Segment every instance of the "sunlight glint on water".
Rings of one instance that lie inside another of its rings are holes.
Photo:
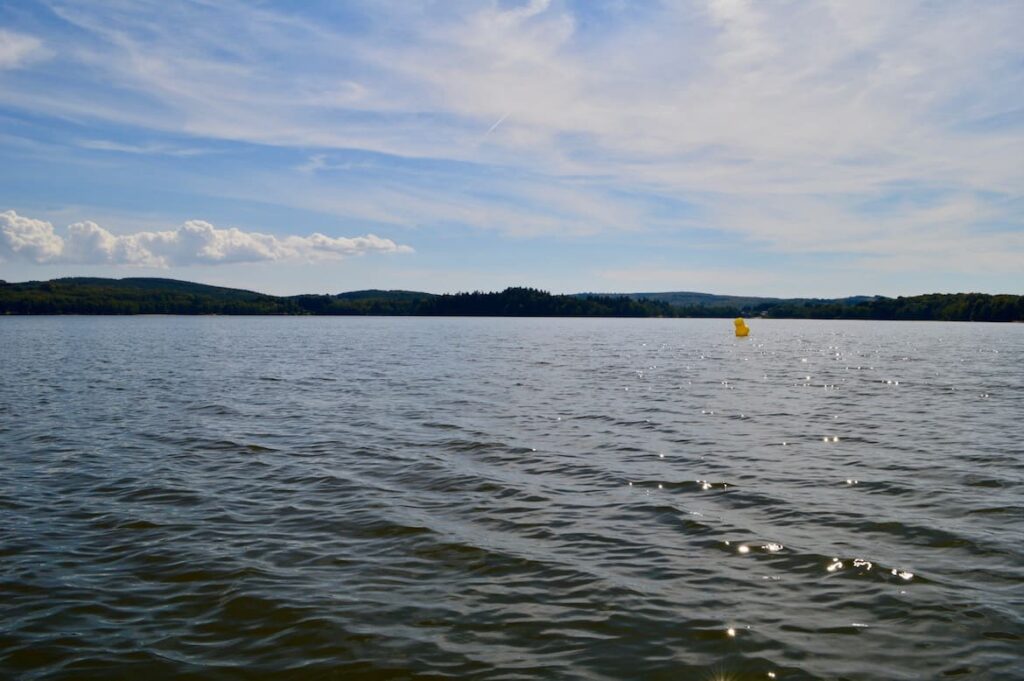
[[[0,415],[3,612],[0,676],[16,678],[108,678],[110,673],[167,676],[218,671],[226,678],[338,677],[579,678],[895,679],[1019,677],[1022,636],[1022,411],[1024,328],[1018,325],[754,321],[750,338],[734,338],[731,320],[80,318],[0,319]]]

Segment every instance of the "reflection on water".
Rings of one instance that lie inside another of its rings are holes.
[[[1024,327],[1017,325],[751,321],[752,336],[735,338],[730,320],[79,318],[0,318],[0,505],[4,521],[0,541],[0,677],[33,679],[110,677],[605,679],[638,678],[826,679],[1021,678],[1024,596],[1021,392],[1024,385]]]

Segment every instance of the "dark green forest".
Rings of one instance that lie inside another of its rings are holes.
[[[130,279],[69,278],[42,282],[8,283],[0,284],[0,314],[102,314],[123,315],[146,314],[184,314],[188,315],[217,314],[229,315],[302,314],[303,310],[289,300],[252,292],[167,279]]]
[[[752,317],[781,318],[1024,322],[1024,296],[971,293],[937,294],[892,298],[863,296],[838,299],[794,299],[750,298],[691,293],[554,295],[534,288],[515,287],[499,292],[473,292],[440,295],[410,291],[367,290],[331,295],[272,296],[255,292],[166,279],[144,278],[111,279],[89,278],[67,278],[44,282],[0,283],[0,314],[71,314],[294,315],[512,316],[549,317]]]

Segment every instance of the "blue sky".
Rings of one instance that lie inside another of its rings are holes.
[[[440,292],[531,285],[558,292],[683,290],[789,296],[978,291],[1024,293],[1024,2],[845,0],[810,2],[719,0],[637,3],[611,0],[264,2],[226,0],[26,2],[0,3],[0,278],[12,281],[68,276],[166,276],[281,293],[401,288]]]

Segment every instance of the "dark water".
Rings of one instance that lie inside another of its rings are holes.
[[[0,678],[619,679],[1024,679],[1024,325],[754,321],[749,339],[734,339],[731,320],[635,320],[220,318],[0,318]]]

